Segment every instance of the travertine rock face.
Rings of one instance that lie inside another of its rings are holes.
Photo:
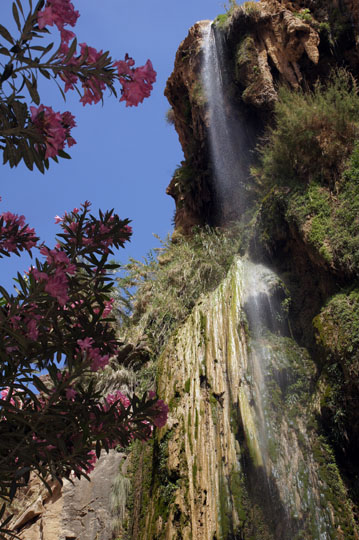
[[[169,424],[157,434],[153,454],[143,469],[150,490],[140,498],[148,502],[142,510],[142,524],[133,540],[211,540],[215,539],[270,540],[328,540],[332,538],[357,540],[358,536],[346,492],[330,453],[312,428],[308,428],[310,417],[317,405],[311,390],[311,378],[314,374],[314,366],[308,355],[291,340],[269,332],[250,338],[246,321],[251,320],[250,308],[267,295],[274,294],[280,285],[277,278],[265,267],[238,259],[218,289],[199,302],[187,320],[168,344],[159,361],[159,393],[170,406]],[[259,311],[265,310],[262,303]]]
[[[318,64],[319,58],[318,46],[320,41],[318,31],[292,11],[276,0],[266,0],[257,5],[258,7],[252,11],[245,8],[239,8],[234,13],[228,30],[238,41],[236,63],[237,70],[236,77],[239,84],[245,88],[242,94],[242,98],[245,103],[258,107],[271,107],[277,98],[277,92],[275,86],[277,72],[281,82],[285,82],[297,89],[303,80],[303,75],[300,65],[300,61],[305,55],[314,65]],[[237,35],[243,32],[243,20],[248,19],[255,24],[255,30],[243,35]],[[252,50],[245,45],[249,38]]]
[[[108,455],[104,453],[96,464],[94,471],[90,475],[91,481],[75,479],[73,484],[65,480],[62,488],[58,485],[53,485],[53,495],[49,496],[48,490],[37,479],[33,479],[28,487],[18,498],[15,505],[19,509],[13,527],[17,532],[20,538],[24,540],[111,540],[112,534],[110,503],[111,485],[117,473],[123,455],[111,450]]]

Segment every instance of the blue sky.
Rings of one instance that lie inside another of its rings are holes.
[[[115,208],[119,216],[131,218],[134,233],[131,243],[116,256],[124,264],[130,256],[139,259],[158,244],[152,233],[164,238],[172,229],[174,202],[165,192],[174,170],[184,157],[174,128],[166,123],[165,114],[169,106],[163,94],[166,82],[173,69],[176,50],[192,25],[198,20],[212,19],[225,11],[224,0],[150,0],[72,0],[81,15],[75,29],[78,40],[98,49],[109,50],[114,59],[122,59],[127,51],[135,60],[137,65],[143,65],[149,57],[157,73],[157,80],[151,97],[136,108],[127,108],[112,96],[106,96],[104,104],[82,106],[76,93],[68,92],[66,104],[54,86],[47,86],[41,93],[42,103],[62,112],[68,109],[75,115],[78,127],[72,131],[77,144],[70,149],[71,161],[60,160],[59,165],[51,161],[50,170],[44,175],[36,171],[30,172],[21,164],[15,170],[3,165],[0,191],[0,212],[7,210],[25,215],[28,222],[47,245],[52,246],[58,227],[54,223],[54,215],[60,215],[87,200],[93,202],[93,210]],[[9,290],[15,273],[28,269],[29,261],[12,256],[10,260],[1,259],[1,284]],[[2,25],[8,21],[2,8]],[[28,0],[22,0],[25,9]],[[7,2],[11,8],[11,0],[2,0]]]

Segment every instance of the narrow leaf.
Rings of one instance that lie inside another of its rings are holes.
[[[42,68],[39,68],[40,73],[45,77],[45,78],[50,79],[51,77],[50,73],[46,70]]]
[[[12,7],[12,11],[14,19],[18,28],[19,32],[21,32],[21,25],[18,10],[16,5],[15,2],[13,2]]]
[[[24,16],[24,14],[21,2],[19,1],[21,0],[16,0],[16,3],[19,9],[23,16]]]
[[[25,83],[30,95],[33,102],[37,105],[39,105],[40,101],[40,97],[37,90],[36,85],[36,81],[34,78],[32,84],[30,82],[26,77],[25,79]]]
[[[63,158],[66,159],[71,159],[71,156],[64,151],[60,149],[58,152],[58,156]]]
[[[72,57],[76,49],[77,45],[77,40],[75,37],[74,40],[72,42],[67,55],[63,62],[65,64],[67,64]]]
[[[14,44],[14,40],[9,32],[4,26],[0,24],[0,35],[12,44]]]

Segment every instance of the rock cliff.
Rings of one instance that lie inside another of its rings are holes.
[[[277,99],[278,84],[286,84],[293,89],[311,87],[318,79],[327,77],[331,69],[344,65],[357,74],[359,65],[359,53],[356,44],[358,33],[358,5],[351,0],[341,1],[302,0],[297,1],[262,0],[258,2],[245,2],[242,6],[233,7],[224,15],[219,16],[215,22],[215,26],[225,39],[226,71],[228,78],[228,100],[232,102],[250,134],[248,141],[248,152],[253,150],[266,125],[272,121],[272,111]],[[203,89],[201,70],[203,62],[203,27],[208,23],[204,21],[194,25],[185,40],[181,44],[176,55],[174,70],[168,81],[165,93],[174,112],[174,122],[185,157],[182,167],[176,171],[167,191],[176,201],[175,225],[178,231],[188,233],[194,225],[208,223],[213,225],[239,218],[234,208],[229,209],[226,216],[219,216],[214,195],[212,164],[209,158],[208,123],[208,109]]]
[[[239,259],[215,293],[201,299],[185,323],[176,330],[160,357],[158,383],[161,394],[170,404],[170,424],[158,433],[152,446],[141,452],[141,461],[134,459],[134,477],[143,479],[133,522],[131,538],[268,539],[358,539],[358,417],[356,403],[359,386],[358,354],[359,200],[358,91],[355,79],[359,72],[358,27],[358,4],[349,0],[324,2],[320,0],[263,0],[235,6],[214,21],[214,38],[221,51],[221,77],[225,81],[224,114],[245,126],[245,170],[231,177],[230,200],[220,204],[210,131],[211,110],[203,74],[206,20],[195,25],[178,49],[174,70],[165,88],[185,157],[167,189],[176,201],[176,234],[190,235],[193,225],[228,225],[234,220],[239,221],[243,253],[257,264],[248,271],[254,276],[263,263],[274,269],[284,285],[281,303],[287,308],[288,328],[280,329],[270,318],[284,319],[271,300],[263,303],[263,275],[256,280],[257,291],[247,300],[246,259]],[[266,329],[258,338],[253,305],[265,314]],[[239,197],[246,198],[245,213]]]
[[[117,474],[123,455],[111,450],[108,455],[102,455],[96,464],[94,470],[90,475],[91,481],[74,479],[73,483],[65,480],[62,486],[55,484],[50,485],[53,492],[50,496],[45,486],[37,479],[33,478],[28,485],[17,497],[13,504],[16,517],[12,524],[12,528],[22,540],[111,540],[113,533],[111,507],[110,503],[112,483]]]

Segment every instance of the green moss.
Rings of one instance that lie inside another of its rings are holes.
[[[226,14],[220,14],[215,18],[214,23],[218,28],[225,28],[227,24],[229,17],[229,13],[224,13]]]
[[[224,539],[228,538],[231,530],[231,522],[230,517],[231,513],[230,502],[230,495],[228,491],[227,484],[222,475],[219,480],[219,523],[222,535]]]
[[[314,318],[313,323],[316,333],[317,342],[322,351],[323,363],[322,375],[320,380],[321,384],[320,403],[322,413],[326,419],[326,429],[331,441],[340,448],[348,445],[348,436],[358,420],[356,410],[351,405],[357,398],[359,387],[359,287],[351,287],[331,297],[318,315]]]
[[[274,187],[263,200],[259,223],[259,233],[262,244],[271,249],[277,239],[281,237],[286,227],[294,225],[306,243],[317,252],[319,258],[326,262],[328,266],[344,272],[348,276],[359,277],[359,168],[358,164],[359,154],[359,143],[356,143],[337,184],[335,194],[330,186],[321,180],[314,180],[304,183],[291,181],[291,190],[282,190]]]
[[[242,10],[248,15],[250,16],[257,15],[260,13],[261,9],[260,5],[255,1],[245,1],[241,6]]]
[[[168,405],[169,405],[169,411],[171,412],[175,410],[180,402],[180,396],[176,395],[173,397],[172,397]]]
[[[195,414],[195,438],[197,441],[198,437],[199,423],[199,417],[197,408],[196,407]]]
[[[192,379],[188,378],[185,383],[184,390],[187,393],[191,392],[190,391],[190,386],[191,380]]]
[[[206,104],[207,100],[206,94],[204,89],[203,86],[200,81],[196,81],[192,89],[192,96],[193,100],[197,105],[202,106]]]
[[[345,487],[339,473],[332,450],[323,437],[318,437],[314,443],[313,450],[314,459],[319,466],[319,476],[322,482],[322,486],[321,493],[323,494],[326,508],[330,504],[333,510],[334,516],[334,529],[340,527],[346,540],[353,540],[357,538],[357,532],[353,517],[352,510]]]
[[[194,460],[192,467],[192,471],[193,485],[195,489],[197,482],[197,459],[195,455]]]
[[[187,430],[188,440],[191,452],[193,451],[192,432],[192,424],[191,415],[191,411],[189,408],[188,412],[187,423]]]
[[[332,359],[337,359],[350,370],[352,369],[352,376],[358,371],[359,363],[359,288],[351,288],[333,296],[324,307],[319,315],[313,319],[313,324],[317,332],[317,340],[327,351],[330,355]]]
[[[201,311],[199,311],[200,321],[200,331],[202,336],[205,337],[206,335],[207,322],[207,318],[205,314]]]
[[[294,12],[293,14],[305,22],[309,24],[311,24],[314,22],[313,17],[313,16],[308,8],[304,8],[299,12]]]
[[[213,423],[216,427],[218,420],[218,402],[216,398],[214,397],[212,393],[210,393],[209,398],[210,406],[211,408],[211,412]]]
[[[237,68],[248,64],[253,65],[257,65],[257,52],[254,40],[251,35],[245,35],[241,40],[237,47],[235,59]],[[235,75],[238,75],[237,71]]]
[[[240,523],[241,528],[245,522],[247,518],[246,503],[248,497],[245,486],[243,475],[237,470],[233,469],[230,474],[229,479],[229,486],[231,495],[233,499],[234,505]]]

